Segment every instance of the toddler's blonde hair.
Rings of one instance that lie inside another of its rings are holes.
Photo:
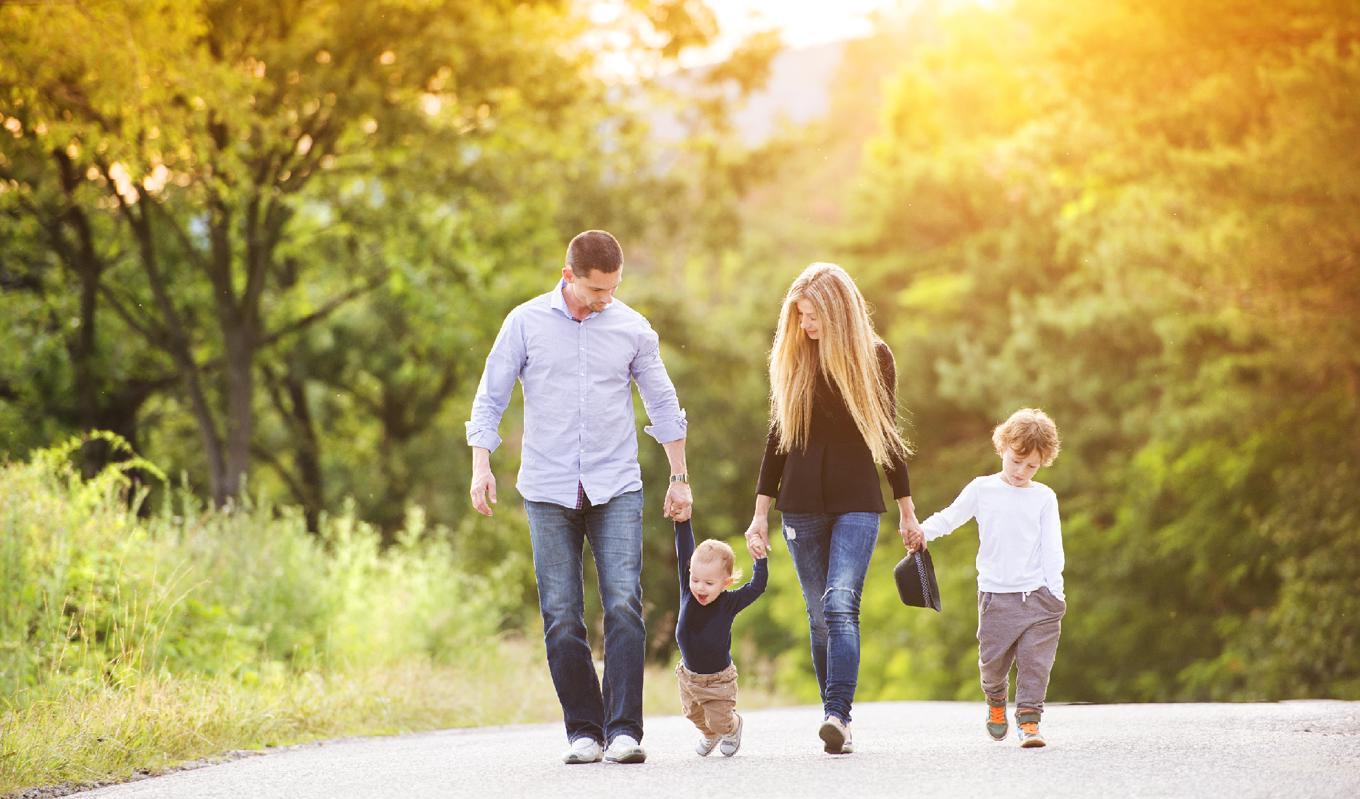
[[[1036,408],[1023,408],[1014,412],[1009,418],[994,429],[992,438],[997,454],[1002,456],[1008,450],[1013,450],[1023,457],[1037,451],[1041,460],[1041,465],[1047,467],[1056,459],[1061,447],[1060,439],[1055,423],[1046,413]]]
[[[727,543],[714,539],[706,539],[697,546],[692,556],[692,562],[696,561],[707,562],[718,561],[729,574],[728,587],[739,581],[742,574],[740,570],[735,568],[735,555],[733,550]]]

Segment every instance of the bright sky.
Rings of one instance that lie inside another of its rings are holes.
[[[724,45],[730,47],[748,34],[772,27],[781,28],[786,46],[797,47],[867,34],[870,29],[869,16],[872,12],[891,10],[905,5],[910,0],[710,0],[710,6],[718,16]]]
[[[722,59],[739,43],[751,34],[772,28],[781,29],[784,46],[794,48],[867,34],[871,30],[870,15],[877,11],[890,12],[914,5],[917,0],[707,0],[719,20],[720,35],[714,45],[704,52],[687,52],[682,58],[682,64],[690,66]],[[608,28],[618,20],[618,0],[584,0],[603,43],[609,40]],[[623,74],[631,70],[611,58],[605,58],[607,71]]]

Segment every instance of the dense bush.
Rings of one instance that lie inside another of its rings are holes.
[[[447,663],[493,639],[520,596],[498,589],[504,583],[519,585],[529,564],[517,553],[506,553],[495,568],[479,574],[462,570],[448,530],[426,527],[422,513],[412,510],[394,545],[382,548],[380,532],[356,519],[351,509],[322,519],[319,534],[309,533],[298,510],[260,504],[216,512],[185,491],[171,491],[156,513],[141,514],[145,492],[128,474],[156,479],[155,467],[134,459],[85,481],[67,461],[75,443],[0,469],[0,695],[22,698],[24,690],[64,681],[124,686],[144,677],[171,674],[228,675],[249,683],[272,671],[368,667],[415,657]]]

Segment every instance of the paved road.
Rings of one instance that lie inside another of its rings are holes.
[[[1045,716],[1046,749],[1021,750],[1014,739],[993,743],[982,730],[982,703],[868,703],[855,708],[856,753],[837,757],[822,754],[816,734],[820,711],[809,707],[747,712],[743,748],[734,758],[698,758],[691,750],[696,735],[682,717],[649,717],[645,742],[650,759],[643,765],[596,764],[565,767],[556,759],[565,745],[559,724],[446,731],[387,738],[353,739],[291,749],[80,794],[84,797],[346,799],[365,797],[634,797],[641,799],[735,795],[754,797],[960,796],[1005,798],[1090,796],[1249,797],[1360,797],[1360,702],[1302,701],[1273,704],[1087,705],[1051,706]]]

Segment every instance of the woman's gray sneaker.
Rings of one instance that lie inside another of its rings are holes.
[[[829,714],[823,722],[819,730],[819,735],[824,743],[824,751],[831,754],[841,754],[844,750],[844,745],[849,737],[847,726],[837,717]]]

